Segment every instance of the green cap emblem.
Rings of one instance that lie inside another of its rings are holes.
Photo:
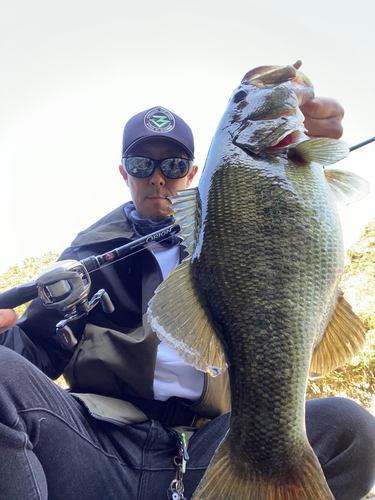
[[[171,131],[175,125],[175,120],[173,115],[169,111],[161,107],[151,109],[145,116],[144,121],[145,126],[150,130],[154,132],[158,132],[163,133]]]

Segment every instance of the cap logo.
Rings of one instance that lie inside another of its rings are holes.
[[[151,109],[145,116],[144,121],[145,126],[151,131],[161,133],[165,133],[171,131],[175,126],[175,119],[173,115],[167,109],[160,107]]]

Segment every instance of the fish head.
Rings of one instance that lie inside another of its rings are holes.
[[[314,90],[310,79],[298,70],[302,62],[298,61],[292,66],[261,66],[246,73],[240,85],[233,93],[230,99],[228,107],[230,119],[230,134],[235,145],[252,153],[257,154],[268,148],[274,148],[278,151],[282,148],[296,144],[306,139],[303,114],[298,108],[314,96]]]

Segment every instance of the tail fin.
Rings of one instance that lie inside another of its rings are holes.
[[[218,449],[206,472],[191,500],[318,500],[335,500],[328,486],[317,458],[308,443],[301,459],[301,464],[299,468],[289,474],[283,483],[283,477],[271,478],[249,470],[244,467],[240,469],[230,461],[229,447],[225,439]]]

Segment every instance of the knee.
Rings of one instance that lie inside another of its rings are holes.
[[[357,439],[359,445],[371,444],[374,448],[374,459],[375,457],[375,418],[365,409],[355,402],[349,399],[338,397],[333,397],[306,401],[306,426],[313,439],[314,435],[336,436],[342,444],[348,445]]]
[[[28,382],[32,376],[33,371],[37,368],[19,354],[8,348],[0,345],[0,383],[3,387],[10,384],[15,383],[21,385]]]
[[[345,398],[334,397],[307,401],[306,406],[306,429],[308,438],[322,466],[328,482],[336,498],[363,498],[358,492],[368,492],[375,480],[375,418],[362,407],[353,401]]]
[[[4,346],[0,346],[0,373],[2,374],[6,373],[5,374],[9,373],[14,365],[18,363],[20,356],[11,349],[7,347]]]
[[[2,345],[0,345],[0,358],[1,362],[0,365],[0,369],[5,368],[5,369],[9,369],[14,363],[18,363],[20,359],[24,359],[19,354],[15,352],[11,349]]]

